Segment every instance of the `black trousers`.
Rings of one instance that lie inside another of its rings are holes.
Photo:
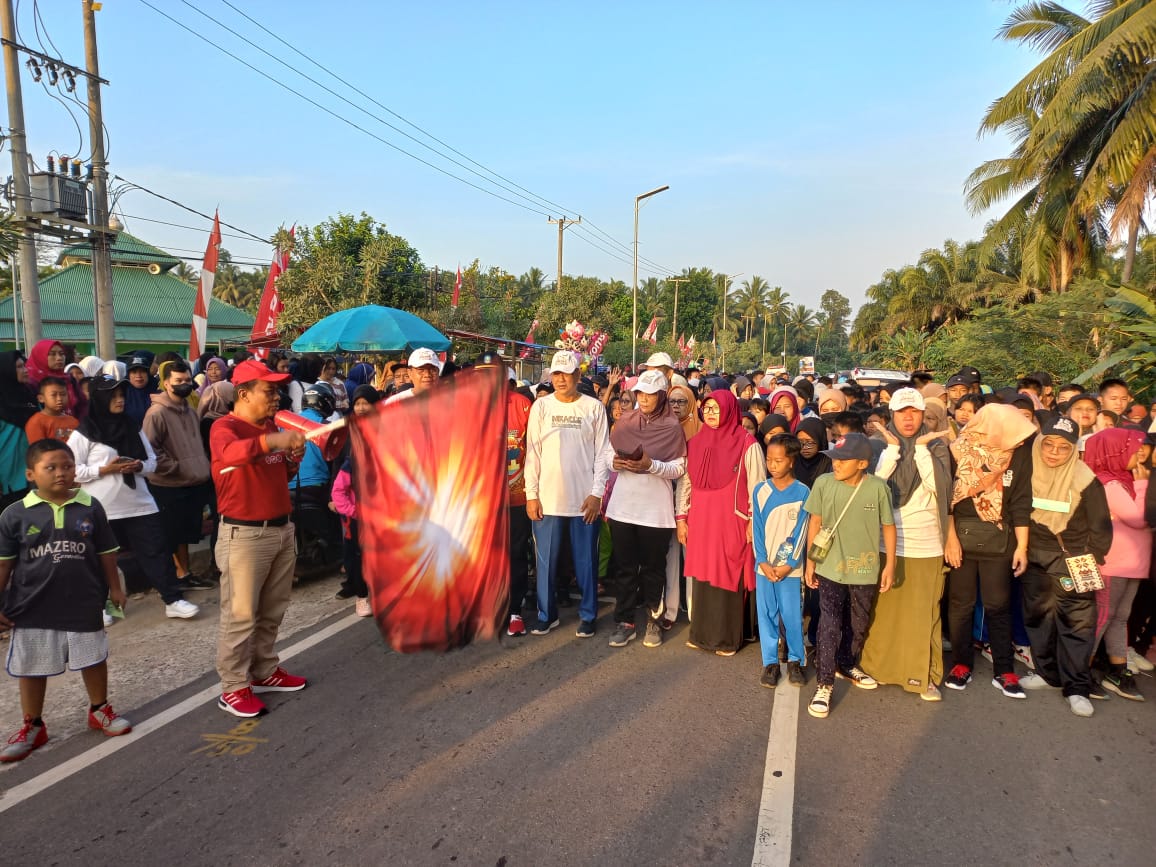
[[[361,549],[359,541],[358,523],[357,519],[349,519],[347,535],[343,535],[342,544],[343,563],[345,570],[345,577],[342,584],[344,590],[359,598],[368,598],[368,588],[364,580]]]
[[[109,524],[121,548],[131,551],[145,576],[167,605],[184,598],[179,582],[163,524],[158,513],[147,515],[110,520]]]
[[[613,581],[616,600],[614,618],[617,623],[634,623],[637,609],[640,602],[652,613],[661,610],[666,580],[666,560],[673,528],[650,527],[608,520],[615,556],[616,571]]]
[[[842,584],[818,575],[821,614],[817,650],[817,685],[833,686],[836,670],[847,670],[858,664],[870,623],[871,610],[878,592],[878,584],[860,585]],[[844,620],[844,608],[849,608],[849,623]]]
[[[520,616],[527,590],[528,581],[529,549],[532,532],[532,522],[528,517],[525,505],[510,505],[508,509],[510,556],[510,591],[509,614]]]
[[[1064,696],[1079,695],[1087,697],[1091,689],[1090,660],[1094,648],[1097,611],[1094,592],[1078,593],[1063,590],[1059,576],[1052,575],[1031,564],[1022,577],[1025,622],[1037,671],[1050,685],[1062,687]]]
[[[1011,623],[1010,594],[1012,571],[1010,558],[978,558],[965,556],[959,569],[953,568],[949,575],[949,631],[952,648],[953,665],[963,665],[970,669],[974,666],[974,646],[972,635],[978,584],[982,600],[992,654],[994,675],[1014,673],[1014,654]]]

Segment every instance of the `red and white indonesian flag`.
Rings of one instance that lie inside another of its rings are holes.
[[[460,294],[463,282],[462,272],[459,264],[457,271],[453,292],[451,304],[452,308],[457,308],[459,302]]]
[[[267,357],[269,352],[268,345],[257,342],[276,335],[279,316],[284,306],[276,286],[277,279],[289,266],[291,248],[276,250],[272,261],[264,288],[260,304],[251,335],[251,340],[255,342],[250,347],[257,357],[263,359]],[[288,232],[291,240],[295,237],[295,226]]]
[[[642,340],[647,340],[653,343],[657,343],[657,336],[658,326],[657,317],[653,317],[650,323],[647,327],[642,336]]]
[[[194,305],[190,339],[189,358],[195,360],[205,351],[207,339],[207,321],[221,242],[219,216],[215,211],[212,230],[206,250]]]

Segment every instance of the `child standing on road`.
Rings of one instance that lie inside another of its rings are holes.
[[[806,681],[801,667],[806,663],[803,640],[801,588],[805,545],[807,536],[807,515],[802,506],[809,496],[809,488],[793,476],[794,463],[801,450],[799,439],[790,435],[775,435],[767,441],[766,459],[769,478],[756,486],[752,496],[753,543],[756,567],[756,599],[760,639],[764,668],[760,684],[769,688],[776,687],[781,676],[778,643],[781,621],[788,649],[787,671],[789,684],[801,687]]]
[[[29,444],[45,438],[50,438],[66,441],[71,431],[77,428],[79,421],[67,412],[69,394],[65,379],[49,376],[39,382],[38,396],[42,409],[30,418],[24,427]]]
[[[87,725],[111,737],[131,732],[131,723],[117,715],[107,701],[107,666],[108,644],[100,613],[107,598],[123,607],[126,595],[117,577],[116,540],[101,505],[75,483],[75,461],[65,442],[44,438],[32,444],[26,454],[26,476],[35,489],[0,514],[0,593],[12,580],[0,625],[13,627],[7,661],[7,672],[18,679],[24,724],[0,751],[0,762],[18,762],[49,739],[42,715],[48,677],[62,673],[66,667],[81,672],[91,703]]]
[[[897,537],[888,487],[884,481],[865,472],[873,456],[867,436],[849,432],[825,453],[832,458],[833,471],[818,478],[804,506],[809,516],[806,584],[820,593],[820,619],[817,661],[817,689],[807,711],[818,719],[828,717],[836,673],[863,689],[876,689],[877,683],[858,666],[876,593],[889,590],[893,580]],[[886,557],[881,569],[878,550],[881,531]],[[844,622],[843,610],[850,600],[850,628]]]

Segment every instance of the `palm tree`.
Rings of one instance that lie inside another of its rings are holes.
[[[745,325],[745,340],[750,341],[755,326],[759,319],[763,317],[768,289],[768,283],[760,276],[755,275],[744,281],[739,291],[735,293],[734,304]]]
[[[790,307],[786,324],[792,334],[798,339],[808,339],[811,331],[816,325],[816,313],[801,303]],[[787,352],[786,340],[784,340],[783,355]]]
[[[518,296],[521,303],[528,308],[536,305],[545,287],[545,273],[537,267],[532,267],[517,280],[517,287]]]
[[[763,345],[761,354],[766,355],[766,338],[769,324],[782,325],[784,329],[784,347],[786,342],[786,318],[790,305],[788,301],[790,293],[785,293],[780,285],[768,290],[763,306],[764,316]]]
[[[174,276],[183,281],[192,285],[197,285],[199,282],[200,270],[192,267],[186,262],[182,260],[177,265],[171,272]]]
[[[1005,217],[998,221],[988,247],[1016,231],[1024,241],[1024,266],[1033,282],[1046,282],[1053,291],[1065,291],[1078,268],[1105,245],[1109,233],[1126,231],[1128,238],[1123,279],[1131,279],[1143,208],[1156,189],[1156,113],[1151,109],[1156,88],[1150,59],[1156,54],[1156,5],[1146,0],[1094,0],[1087,19],[1054,2],[1032,2],[1016,8],[999,32],[999,36],[1047,52],[1043,60],[992,105],[982,121],[980,133],[1006,131],[1016,144],[1009,158],[989,161],[975,170],[968,182],[968,205],[975,213],[998,201],[1018,195]]]
[[[733,318],[736,311],[730,300],[731,285],[732,281],[725,274],[719,274],[720,294],[720,303],[714,315],[712,324],[715,334],[715,338],[732,330]]]

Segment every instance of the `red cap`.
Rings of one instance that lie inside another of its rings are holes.
[[[257,380],[281,384],[288,381],[293,377],[288,373],[278,373],[272,370],[262,362],[254,360],[246,360],[237,365],[234,369],[231,380],[235,385]]]

